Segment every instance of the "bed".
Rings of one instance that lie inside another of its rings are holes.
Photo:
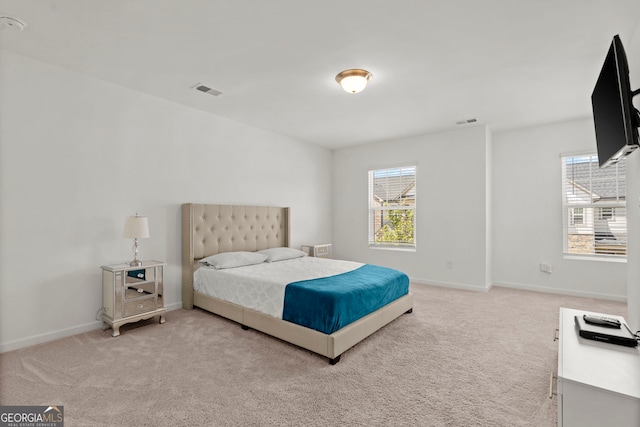
[[[182,293],[183,307],[187,309],[198,307],[236,322],[246,329],[252,328],[328,358],[332,365],[337,363],[345,351],[405,313],[412,312],[414,299],[410,293],[406,293],[367,315],[331,333],[325,333],[315,329],[299,325],[272,315],[194,290],[194,274],[201,266],[200,260],[218,254],[242,251],[253,252],[273,248],[287,248],[290,243],[290,208],[278,207],[200,204],[187,203],[182,206]]]

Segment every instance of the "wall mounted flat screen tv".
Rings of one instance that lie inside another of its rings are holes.
[[[610,166],[639,147],[638,125],[640,127],[640,117],[632,102],[633,95],[640,94],[640,90],[633,92],[630,87],[628,62],[622,43],[617,34],[613,39],[591,97],[599,162],[600,168]]]

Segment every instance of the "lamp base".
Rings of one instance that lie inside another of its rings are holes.
[[[138,267],[142,266],[142,261],[138,260],[139,259],[135,259],[128,264],[133,267]]]

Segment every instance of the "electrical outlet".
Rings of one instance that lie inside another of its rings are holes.
[[[549,264],[542,262],[540,264],[540,271],[547,273],[552,273],[552,266]]]
[[[446,263],[446,268],[449,269],[453,269],[453,261],[451,260],[447,260]]]

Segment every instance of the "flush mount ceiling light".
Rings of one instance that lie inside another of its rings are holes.
[[[366,70],[358,69],[351,69],[340,72],[336,76],[336,80],[342,87],[346,92],[353,93],[357,93],[362,91],[366,87],[367,81],[372,78],[372,74]]]
[[[18,31],[18,32],[22,31],[26,28],[27,24],[23,21],[17,18],[11,17],[6,15],[0,14],[0,29],[6,28],[14,31]]]

